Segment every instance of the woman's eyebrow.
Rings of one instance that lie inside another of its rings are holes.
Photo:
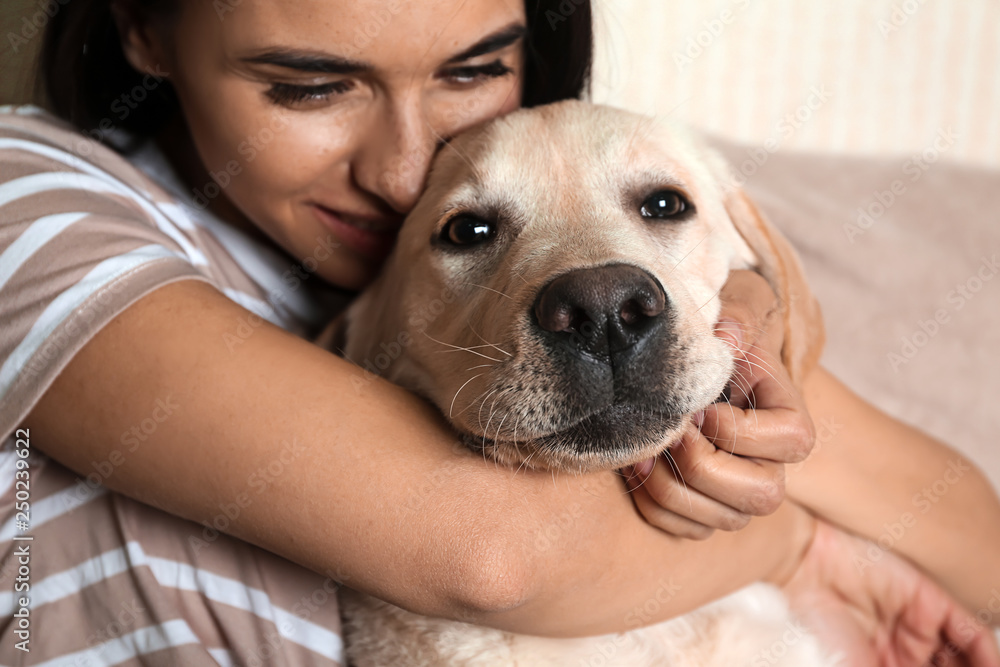
[[[275,66],[300,71],[312,73],[343,74],[352,74],[368,72],[374,69],[371,64],[334,55],[303,51],[283,49],[274,49],[241,59],[242,62]]]
[[[526,33],[526,28],[523,24],[515,23],[485,37],[475,44],[447,60],[445,64],[453,64],[497,51],[510,45],[523,38]]]
[[[298,50],[277,48],[239,59],[243,62],[253,64],[270,65],[303,72],[333,74],[353,74],[369,72],[375,68],[372,64],[329,54]],[[526,34],[526,28],[523,24],[515,23],[485,37],[478,42],[447,60],[445,64],[454,64],[503,49],[521,39]]]

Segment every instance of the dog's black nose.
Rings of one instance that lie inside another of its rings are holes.
[[[633,348],[651,333],[666,309],[666,296],[660,284],[647,271],[625,264],[616,264],[599,267],[573,270],[554,279],[541,290],[535,303],[534,312],[540,327],[559,336],[562,342],[579,351],[603,361],[610,361],[611,357]]]

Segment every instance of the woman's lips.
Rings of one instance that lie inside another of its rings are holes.
[[[313,208],[318,218],[334,235],[338,241],[351,250],[370,259],[382,259],[390,253],[397,237],[401,221],[386,219],[367,219],[355,218],[315,204]]]

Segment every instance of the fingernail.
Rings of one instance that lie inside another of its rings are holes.
[[[730,338],[727,342],[735,348],[740,350],[743,340],[742,327],[738,322],[728,319],[721,319],[717,324],[715,328],[715,333],[723,339]]]
[[[633,469],[636,475],[641,478],[644,478],[648,476],[653,468],[654,464],[654,459],[650,458],[635,465]]]

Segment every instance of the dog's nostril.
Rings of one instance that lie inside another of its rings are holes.
[[[641,316],[641,313],[638,306],[635,302],[631,300],[625,304],[619,315],[623,323],[631,325],[638,321]]]
[[[630,325],[640,322],[645,317],[656,317],[664,310],[665,302],[659,289],[654,290],[656,291],[646,290],[651,293],[627,300],[622,306],[619,316],[624,323]]]
[[[553,332],[578,332],[585,331],[593,327],[593,322],[585,311],[565,303],[560,303],[556,298],[546,300],[540,300],[535,310],[538,321],[543,329]]]
[[[565,330],[567,329],[585,334],[594,328],[595,324],[586,311],[579,308],[572,310],[572,315]]]

